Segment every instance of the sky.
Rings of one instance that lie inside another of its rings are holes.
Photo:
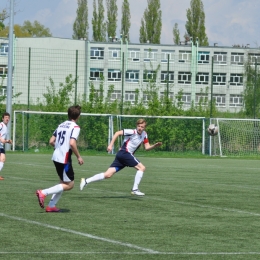
[[[251,48],[256,48],[260,47],[260,0],[202,0],[204,7],[206,33],[208,37],[209,43],[212,47],[216,43],[220,46],[245,45],[249,44]],[[72,38],[73,30],[73,24],[75,20],[77,7],[78,7],[77,0],[14,0],[16,13],[14,17],[14,24],[22,25],[25,20],[33,22],[36,20],[49,29],[53,37],[64,38]],[[186,12],[190,5],[190,0],[161,0],[162,22],[161,44],[173,44],[173,35],[172,31],[175,23],[178,23],[181,39],[182,40],[185,33],[185,24],[187,20]],[[131,17],[130,38],[131,43],[139,43],[139,31],[142,17],[147,6],[147,0],[129,0]],[[92,40],[91,22],[93,10],[93,0],[88,0],[89,18],[89,40]],[[117,32],[119,37],[121,24],[121,13],[123,0],[117,0],[118,10],[118,19]],[[10,0],[0,0],[0,11],[6,8],[9,13],[10,6]],[[9,18],[4,23],[9,25]],[[106,6],[106,0],[102,1]]]

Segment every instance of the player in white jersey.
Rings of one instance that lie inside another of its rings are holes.
[[[5,144],[7,143],[12,144],[12,140],[8,139],[7,138],[8,133],[7,129],[7,125],[10,120],[10,114],[6,112],[2,115],[2,121],[0,124],[0,172],[3,168],[4,164],[6,160],[5,151]],[[4,177],[0,176],[0,180],[4,180]]]
[[[80,184],[80,191],[88,184],[92,182],[99,181],[112,177],[115,173],[119,171],[125,167],[134,167],[137,171],[135,176],[134,183],[131,193],[133,195],[142,196],[146,195],[140,191],[138,187],[143,176],[145,170],[145,166],[134,156],[135,151],[139,148],[142,143],[146,150],[150,150],[156,147],[161,146],[162,142],[158,142],[153,145],[149,144],[147,133],[145,132],[146,122],[144,119],[139,119],[136,125],[136,129],[126,129],[118,131],[115,133],[107,149],[108,153],[112,151],[114,143],[118,136],[124,136],[124,142],[122,146],[116,155],[115,159],[106,172],[97,174],[89,178],[82,178]]]
[[[47,207],[46,208],[46,212],[58,212],[61,210],[55,207],[61,196],[63,191],[68,191],[74,187],[74,173],[72,165],[72,161],[71,157],[73,152],[77,158],[79,164],[81,165],[84,163],[79,153],[77,146],[77,140],[80,132],[80,128],[76,123],[80,116],[81,110],[81,106],[71,106],[68,110],[68,120],[59,125],[51,137],[49,142],[55,149],[53,153],[52,159],[56,168],[56,171],[60,179],[60,183],[52,187],[42,190],[37,190],[36,193],[40,207],[44,209],[44,200],[47,195],[53,195]]]

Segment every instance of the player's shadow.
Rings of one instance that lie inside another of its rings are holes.
[[[46,212],[45,210],[38,213],[52,214],[55,214],[68,213],[70,212],[70,209],[60,209],[60,211],[58,212]]]

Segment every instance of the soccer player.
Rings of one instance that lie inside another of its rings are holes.
[[[106,172],[97,174],[89,178],[82,178],[80,184],[80,191],[88,184],[92,182],[99,181],[112,177],[115,173],[121,170],[125,167],[134,167],[137,171],[135,176],[134,183],[131,193],[133,195],[142,196],[146,195],[138,189],[138,187],[145,171],[145,167],[134,155],[135,152],[143,142],[145,150],[150,150],[162,145],[161,141],[151,145],[149,143],[147,133],[145,132],[146,122],[144,119],[139,119],[136,124],[136,129],[124,129],[116,132],[113,137],[107,149],[108,153],[112,151],[114,143],[119,136],[124,136],[124,141],[122,146],[117,153],[115,158],[113,162],[107,170]]]
[[[4,145],[6,143],[12,144],[12,140],[8,139],[9,140],[6,140],[8,132],[7,131],[7,125],[10,120],[10,114],[7,112],[5,112],[2,116],[2,121],[0,124],[0,171],[2,170],[6,159]],[[4,177],[0,176],[0,180],[4,180]]]
[[[44,201],[47,195],[53,195],[47,207],[46,208],[46,212],[59,212],[60,210],[56,206],[63,192],[70,190],[74,187],[74,173],[72,165],[72,161],[71,157],[73,152],[77,158],[79,164],[81,165],[84,163],[81,157],[77,147],[77,140],[80,133],[80,127],[76,123],[80,117],[81,111],[81,107],[77,105],[69,107],[68,112],[68,120],[60,124],[54,132],[49,142],[55,149],[53,153],[52,159],[56,168],[56,171],[60,179],[60,183],[52,187],[42,190],[37,190],[36,193],[40,207],[44,209]]]

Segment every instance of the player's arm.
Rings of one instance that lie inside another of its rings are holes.
[[[0,142],[4,144],[7,143],[12,144],[12,140],[8,139],[7,140],[0,137]]]
[[[121,131],[117,131],[114,135],[110,143],[107,148],[107,151],[110,152],[112,151],[113,147],[113,146],[115,142],[118,137],[123,135],[123,130],[119,130]]]
[[[149,142],[145,142],[147,143],[144,143],[145,150],[148,151],[153,149],[162,145],[162,142],[158,142],[152,145],[149,144]]]
[[[55,146],[56,137],[54,136],[52,136],[49,141],[49,144],[53,146],[54,148]]]
[[[78,162],[81,166],[84,162],[79,153],[77,146],[76,139],[72,138],[70,140],[70,146],[72,151],[75,155],[77,157],[78,161]]]

